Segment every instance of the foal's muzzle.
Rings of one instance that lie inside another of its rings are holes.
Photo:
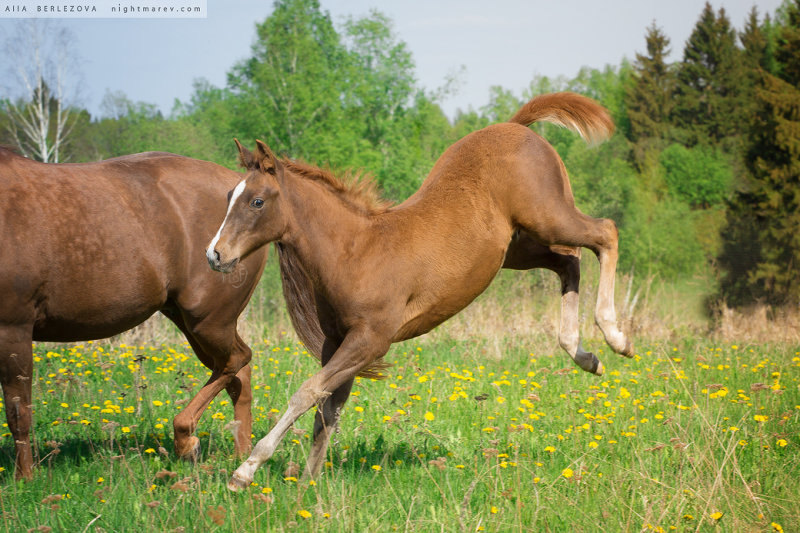
[[[210,247],[206,251],[206,256],[210,266],[213,270],[224,273],[231,273],[239,262],[239,257],[228,261],[223,261],[219,252],[219,251]]]

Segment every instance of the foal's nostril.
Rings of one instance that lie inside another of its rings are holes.
[[[220,262],[220,256],[219,252],[215,249],[216,250],[213,250],[214,257],[216,264],[219,264]]]

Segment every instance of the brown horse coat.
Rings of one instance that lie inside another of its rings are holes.
[[[3,240],[0,270],[0,378],[6,402],[6,417],[17,447],[17,477],[31,477],[33,460],[29,434],[31,419],[32,340],[61,342],[104,338],[132,328],[160,310],[183,331],[201,361],[214,372],[208,382],[174,420],[176,450],[180,455],[193,456],[198,452],[198,440],[192,434],[203,411],[220,390],[227,387],[233,401],[236,419],[241,422],[237,437],[237,451],[248,451],[251,433],[249,372],[250,350],[236,333],[236,322],[259,278],[268,252],[260,249],[231,277],[225,279],[209,270],[202,249],[225,215],[224,197],[241,179],[241,175],[214,164],[165,153],[145,153],[89,164],[41,164],[0,148],[0,234]]]
[[[580,348],[578,326],[579,247],[587,247],[597,254],[601,270],[595,318],[612,350],[629,356],[633,352],[629,341],[617,327],[613,299],[617,249],[617,230],[613,221],[588,217],[576,208],[564,166],[553,147],[525,126],[540,120],[555,122],[577,131],[589,141],[602,140],[614,130],[607,111],[588,98],[569,93],[538,96],[522,107],[509,123],[490,126],[460,139],[442,155],[419,190],[402,204],[392,207],[370,204],[330,176],[287,161],[280,162],[260,140],[253,155],[239,145],[242,164],[251,171],[234,191],[225,220],[206,253],[213,268],[226,272],[267,242],[279,241],[288,304],[302,337],[311,339],[310,347],[321,352],[322,370],[304,383],[293,397],[285,414],[234,474],[228,486],[235,491],[249,484],[257,467],[269,458],[295,419],[315,404],[319,404],[306,474],[315,475],[321,467],[329,438],[355,376],[380,360],[392,343],[425,333],[466,306],[487,287],[500,268],[550,268],[558,273],[562,282],[561,344],[581,368],[600,375],[604,369],[596,357]]]

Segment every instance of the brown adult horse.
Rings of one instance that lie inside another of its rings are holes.
[[[16,445],[16,477],[31,478],[33,462],[29,431],[31,423],[32,340],[60,342],[103,338],[131,329],[159,310],[171,319],[186,336],[200,360],[213,371],[210,379],[174,420],[175,449],[180,456],[197,457],[199,442],[193,434],[199,419],[211,400],[225,387],[232,399],[236,420],[241,421],[236,438],[236,451],[249,452],[251,432],[250,349],[236,333],[237,319],[252,294],[266,259],[267,249],[256,251],[231,278],[224,279],[207,268],[203,249],[225,215],[223,199],[240,180],[242,175],[214,164],[165,153],[147,153],[87,164],[41,164],[0,148],[0,229],[5,251],[0,258],[0,372],[8,424]]]
[[[241,163],[250,171],[231,196],[226,218],[206,253],[212,268],[225,272],[270,241],[278,240],[287,299],[301,337],[320,331],[318,346],[323,367],[292,396],[288,409],[268,435],[258,442],[249,458],[236,470],[228,485],[233,491],[249,485],[256,469],[272,455],[281,439],[297,418],[317,403],[314,438],[305,473],[314,477],[319,471],[341,407],[346,401],[355,376],[373,366],[387,351],[391,343],[421,335],[461,310],[486,288],[501,267],[520,269],[543,267],[556,271],[562,279],[561,345],[582,369],[601,375],[603,367],[596,357],[580,348],[578,324],[579,249],[585,246],[597,254],[601,269],[595,319],[613,351],[631,356],[632,346],[617,326],[613,300],[618,237],[614,221],[587,217],[576,208],[565,168],[552,146],[525,126],[544,119],[573,129],[590,141],[605,139],[614,129],[606,109],[589,99],[569,92],[539,96],[521,108],[509,123],[490,126],[458,141],[442,155],[417,193],[394,208],[365,200],[363,188],[350,190],[332,176],[311,167],[277,159],[260,140],[254,154],[239,146]]]

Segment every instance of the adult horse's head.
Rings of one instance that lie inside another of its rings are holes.
[[[285,230],[286,220],[281,205],[280,183],[284,168],[266,144],[257,139],[255,152],[250,152],[235,139],[239,152],[240,163],[247,171],[244,179],[236,186],[230,195],[227,213],[217,233],[207,248],[206,253],[211,268],[223,272],[231,272],[241,259],[268,243],[279,239]]]

